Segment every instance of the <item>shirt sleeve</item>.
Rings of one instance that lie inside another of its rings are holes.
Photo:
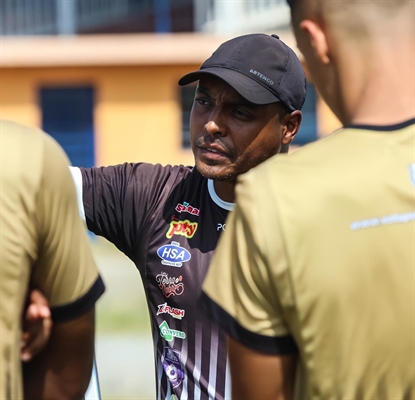
[[[81,219],[85,222],[85,212],[82,199],[83,197],[82,178],[82,174],[79,168],[71,166],[69,166],[69,169],[71,173],[75,186],[76,190],[78,207]]]
[[[203,286],[203,292],[201,300],[202,306],[218,324],[222,326],[229,335],[249,347],[261,352],[272,354],[289,354],[297,351],[287,323],[285,306],[289,306],[292,302],[283,243],[277,222],[271,220],[268,211],[269,207],[266,200],[266,185],[250,172],[238,184],[235,209],[229,214],[226,224],[226,230],[221,237]]]
[[[32,272],[31,284],[44,292],[49,301],[52,313],[52,317],[55,322],[68,320],[78,317],[93,307],[96,301],[104,291],[104,286],[94,262],[85,227],[79,215],[74,184],[68,168],[68,160],[63,152],[53,139],[44,134],[43,166],[36,203],[36,215],[39,241],[38,246],[38,257]]]
[[[133,260],[137,257],[136,253],[143,229],[154,210],[159,204],[163,192],[171,175],[171,167],[144,163],[127,163],[120,165],[95,168],[80,168],[82,175],[82,188],[83,204],[87,226],[89,230],[96,234],[104,237]]]

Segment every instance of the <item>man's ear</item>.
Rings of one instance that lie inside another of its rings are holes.
[[[301,111],[297,110],[293,112],[285,115],[282,119],[282,124],[284,127],[282,141],[282,145],[288,145],[292,142],[299,130],[301,123],[302,119],[302,115]]]
[[[309,19],[304,19],[299,25],[300,29],[305,33],[305,37],[307,41],[308,41],[312,51],[314,52],[314,56],[318,59],[324,64],[329,64],[331,59],[328,46],[326,34],[322,28],[318,23],[314,21]]]

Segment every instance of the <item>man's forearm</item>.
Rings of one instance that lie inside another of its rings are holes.
[[[30,362],[23,365],[25,400],[77,400],[82,399],[90,381],[93,362],[95,318],[94,309],[78,318],[68,322],[54,324],[50,340],[44,351]]]
[[[294,381],[297,358],[296,354],[290,355],[278,356],[263,354],[249,348],[230,338],[228,344],[232,381],[232,400],[292,400],[293,394]]]

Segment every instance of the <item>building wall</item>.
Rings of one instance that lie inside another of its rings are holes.
[[[41,126],[41,110],[38,96],[40,87],[94,86],[95,96],[94,122],[95,128],[95,153],[96,165],[116,164],[126,161],[136,161],[193,164],[193,158],[190,151],[181,148],[181,112],[178,79],[189,70],[197,69],[199,65],[181,65],[179,66],[131,66],[51,68],[5,68],[0,70],[0,117],[17,121],[29,125]]]
[[[0,118],[13,120],[28,125],[41,127],[42,113],[40,106],[39,91],[41,87],[93,86],[95,93],[94,124],[95,162],[97,166],[115,164],[126,162],[143,162],[193,165],[192,150],[182,148],[182,119],[180,97],[180,89],[176,82],[182,75],[197,68],[199,64],[180,65],[95,66],[4,68],[0,69]],[[319,99],[317,103],[317,137],[323,137],[341,126],[323,101]]]

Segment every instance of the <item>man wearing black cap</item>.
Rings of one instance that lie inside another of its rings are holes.
[[[197,305],[202,283],[220,234],[225,230],[226,216],[233,206],[236,177],[289,146],[298,130],[301,120],[301,108],[305,99],[305,78],[302,66],[294,52],[275,36],[255,34],[238,37],[222,44],[202,65],[200,70],[188,74],[179,81],[180,86],[199,80],[190,119],[190,134],[196,167],[151,165],[143,163],[121,165],[98,168],[72,170],[83,204],[87,225],[91,231],[106,238],[113,243],[135,263],[141,275],[146,293],[151,318],[156,356],[157,398],[163,400],[186,399],[230,399],[225,336],[218,326],[201,313]]]

